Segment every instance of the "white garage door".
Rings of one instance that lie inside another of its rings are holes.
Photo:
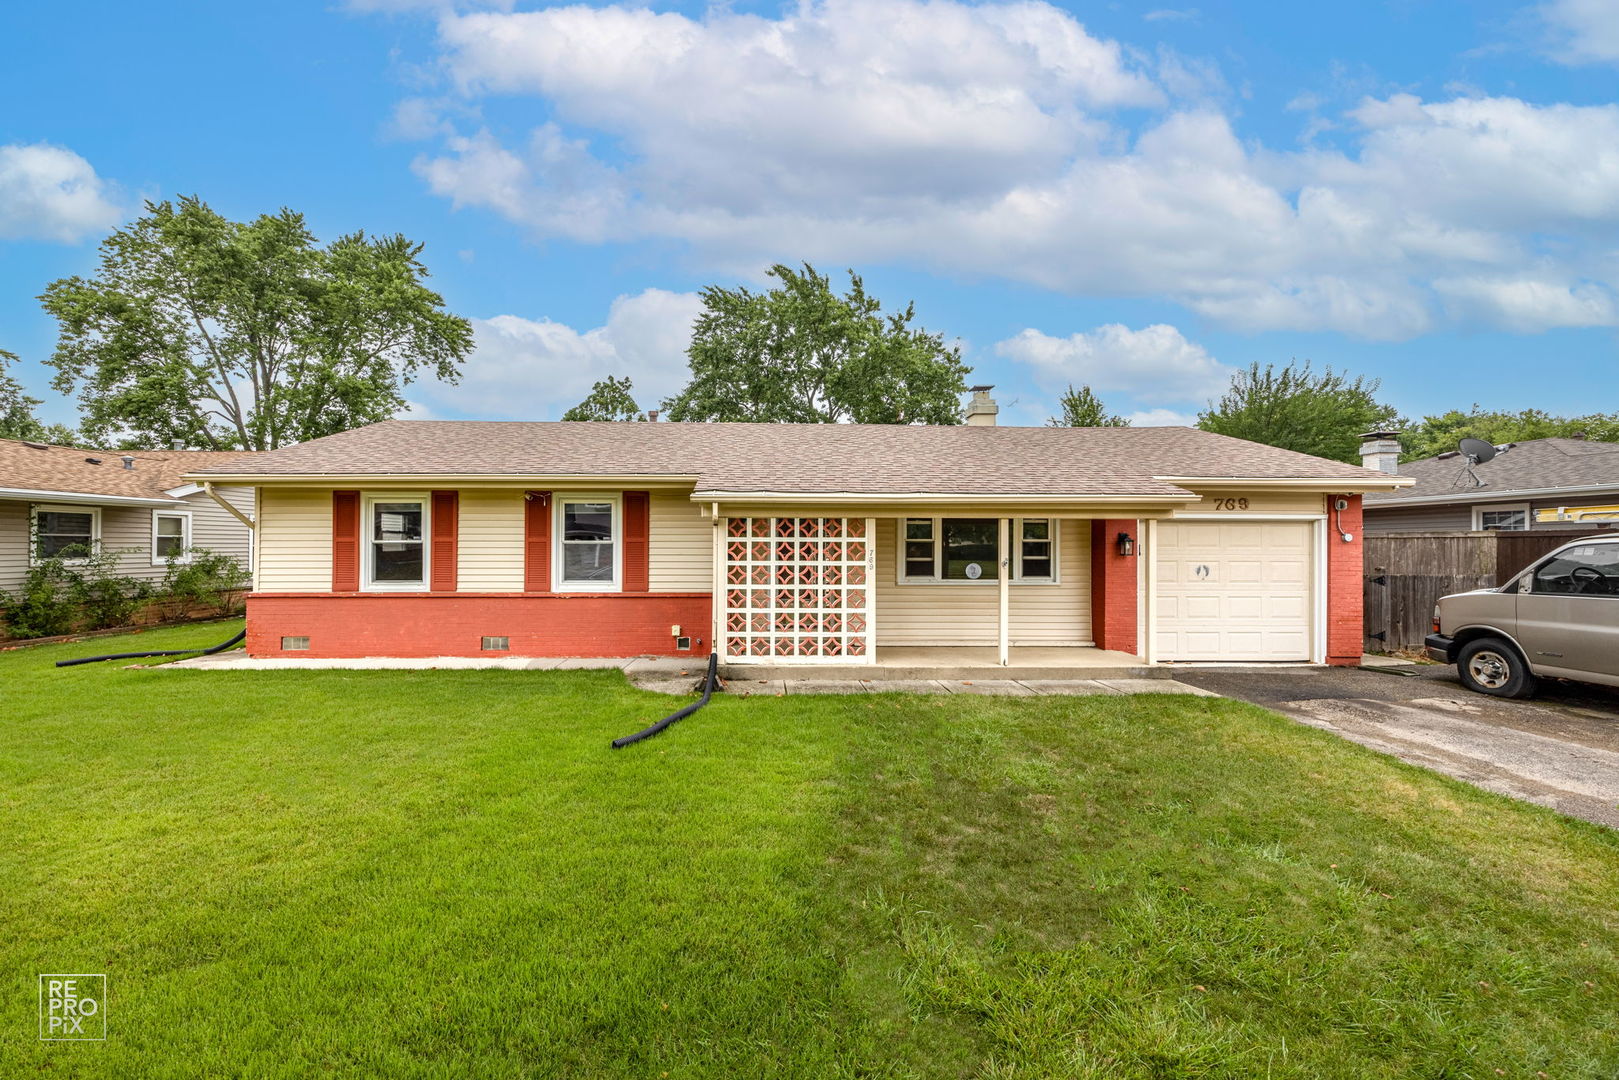
[[[1161,521],[1158,525],[1157,572],[1158,576],[1157,633],[1158,658],[1165,660],[1306,661],[1312,658],[1313,525],[1309,522]]]

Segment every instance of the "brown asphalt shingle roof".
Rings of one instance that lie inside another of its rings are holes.
[[[18,489],[107,496],[164,499],[166,490],[185,485],[183,474],[202,467],[215,467],[252,455],[241,452],[94,450],[45,445],[0,438],[0,489]],[[135,457],[135,469],[125,470],[121,459],[125,454]]]
[[[1464,471],[1466,460],[1458,455],[1423,459],[1400,464],[1400,474],[1417,479],[1415,486],[1368,496],[1367,506],[1396,504],[1406,499],[1451,496],[1455,502],[1494,501],[1511,492],[1610,486],[1619,492],[1619,443],[1557,438],[1521,442],[1473,470],[1486,486],[1477,488]]]
[[[697,477],[697,491],[887,494],[1106,495],[1178,494],[1182,490],[1153,477],[1340,479],[1349,483],[1379,476],[1361,468],[1188,428],[1032,428],[948,426],[521,422],[392,420],[207,469],[214,474],[277,477],[393,475],[551,477],[584,476]]]

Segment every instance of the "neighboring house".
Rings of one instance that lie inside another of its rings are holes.
[[[924,648],[1003,664],[1051,650],[1105,648],[1145,659],[1358,662],[1361,654],[1361,492],[1389,490],[1409,480],[1187,428],[1002,428],[982,409],[969,426],[390,421],[192,472],[191,480],[257,487],[256,582],[247,602],[250,655],[340,657],[704,655],[715,647],[728,663],[894,664]]]
[[[1367,495],[1365,509],[1367,533],[1548,530],[1604,529],[1619,521],[1619,444],[1567,438],[1542,439],[1518,443],[1489,461],[1469,468],[1468,461],[1457,452],[1405,463],[1398,461],[1397,432],[1377,432],[1367,435],[1362,449],[1365,466],[1414,479],[1413,486]]]
[[[92,549],[118,552],[117,573],[141,579],[162,579],[170,552],[202,547],[236,557],[245,567],[251,557],[251,530],[196,484],[181,478],[187,471],[244,458],[245,454],[183,451],[99,451],[0,439],[0,590],[15,590],[39,557]],[[217,487],[213,490],[247,516],[251,516],[253,491],[244,487]]]

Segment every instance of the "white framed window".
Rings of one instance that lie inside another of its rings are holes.
[[[192,514],[188,511],[154,510],[152,516],[151,564],[155,566],[166,565],[171,556],[176,557],[178,562],[185,563],[191,560],[190,550],[192,546]]]
[[[999,518],[937,517],[902,518],[899,527],[898,584],[992,584],[998,582],[1004,555],[999,549]],[[1053,518],[1017,518],[1010,521],[1011,584],[1058,584],[1058,520]]]
[[[429,499],[424,493],[374,493],[362,498],[362,588],[369,591],[419,591],[428,589],[430,552],[429,539]]]
[[[60,556],[65,562],[81,562],[99,549],[101,538],[101,516],[99,507],[65,505],[35,504],[31,512],[31,532],[30,563]]]
[[[1531,528],[1531,511],[1528,503],[1520,504],[1501,504],[1476,506],[1472,508],[1474,530],[1507,531],[1525,531]]]
[[[559,493],[554,496],[554,539],[553,588],[558,591],[613,592],[622,590],[622,503],[619,494],[585,494]]]

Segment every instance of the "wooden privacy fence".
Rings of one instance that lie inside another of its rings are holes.
[[[1371,653],[1421,648],[1430,627],[1433,605],[1443,595],[1494,586],[1505,581],[1543,555],[1578,537],[1592,535],[1593,530],[1537,530],[1512,532],[1500,531],[1367,535],[1364,544],[1364,648]]]

